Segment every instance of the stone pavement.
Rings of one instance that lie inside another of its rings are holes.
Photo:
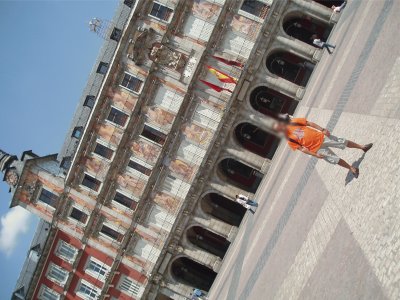
[[[221,269],[209,295],[210,300],[281,299],[400,299],[400,75],[400,0],[350,0],[329,41],[337,45],[336,51],[330,57],[326,52],[318,65],[308,86],[306,95],[296,113],[330,129],[336,136],[342,136],[360,143],[374,142],[374,147],[364,156],[360,150],[346,149],[337,153],[344,159],[360,166],[360,177],[355,179],[343,169],[289,150],[285,144],[280,147],[274,159],[272,167],[257,196],[260,205],[255,216],[247,214],[236,239],[225,258]]]

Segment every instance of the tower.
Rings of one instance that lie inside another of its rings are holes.
[[[9,154],[0,149],[0,171],[4,173],[4,176],[3,181],[6,181],[10,186],[11,187],[15,187],[18,182],[19,176],[16,168],[14,165],[15,161],[17,161],[17,157]]]

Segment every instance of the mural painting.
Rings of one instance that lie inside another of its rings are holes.
[[[158,127],[164,127],[170,129],[173,123],[175,116],[175,115],[167,111],[162,109],[159,107],[147,107],[144,111],[147,117],[147,120],[154,124],[158,125]]]
[[[106,162],[96,157],[88,157],[86,158],[85,159],[85,166],[89,173],[93,174],[97,177],[96,178],[102,181],[105,177],[108,171],[109,167],[109,163]]]
[[[147,141],[143,139],[140,139],[133,142],[131,149],[135,157],[141,158],[146,162],[153,165],[155,164],[161,151],[160,147]]]
[[[126,111],[133,111],[134,108],[137,102],[137,97],[134,96],[120,88],[116,89],[114,89],[110,87],[107,92],[107,96],[112,100],[113,105]]]
[[[207,129],[204,128],[193,123],[185,125],[185,126],[183,130],[183,133],[188,140],[192,141],[196,144],[204,146],[206,146],[210,143],[213,136],[213,132],[211,130]]]
[[[171,213],[176,212],[176,211],[179,206],[180,200],[177,198],[162,192],[158,192],[154,198],[153,201],[159,205],[160,206],[164,208],[169,212]]]
[[[119,186],[127,191],[131,192],[134,196],[140,197],[142,194],[146,184],[146,182],[135,177],[131,176],[127,174],[121,174],[123,175],[119,175],[117,181]]]
[[[242,16],[236,15],[235,15],[231,23],[231,26],[234,31],[244,34],[248,38],[255,40],[261,28],[261,27],[260,23],[254,21]]]
[[[110,143],[115,146],[118,146],[122,138],[123,132],[122,130],[110,124],[104,123],[102,124],[101,124],[97,127],[98,135],[105,141]]]
[[[190,164],[179,159],[176,159],[170,163],[169,169],[179,176],[184,180],[188,182],[191,182],[197,169],[197,167]]]
[[[217,5],[209,2],[205,0],[194,0],[194,2],[192,8],[193,15],[194,15],[204,20],[208,21],[212,20],[214,21],[218,18],[221,8]]]

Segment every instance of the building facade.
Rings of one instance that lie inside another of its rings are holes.
[[[18,158],[0,150],[0,168],[12,194],[11,206],[20,205],[42,218],[40,229],[34,239],[26,265],[16,286],[12,299],[36,299],[47,300],[70,299],[187,299],[194,287],[208,291],[219,270],[224,256],[235,236],[246,210],[233,200],[238,193],[254,197],[263,178],[267,173],[280,140],[271,131],[271,124],[278,113],[292,113],[303,96],[309,79],[323,52],[312,44],[313,37],[327,39],[338,17],[330,8],[334,1],[288,0],[125,0],[119,6],[115,16],[102,34],[106,40],[83,94],[61,153],[42,157],[28,151]],[[96,19],[94,30],[102,23]]]

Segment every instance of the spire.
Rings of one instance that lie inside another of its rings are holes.
[[[17,160],[17,157],[9,154],[5,152],[0,149],[0,171],[4,173],[4,179],[10,186],[14,186],[17,184],[18,180],[18,174],[15,169],[15,167],[12,167],[13,162]]]

